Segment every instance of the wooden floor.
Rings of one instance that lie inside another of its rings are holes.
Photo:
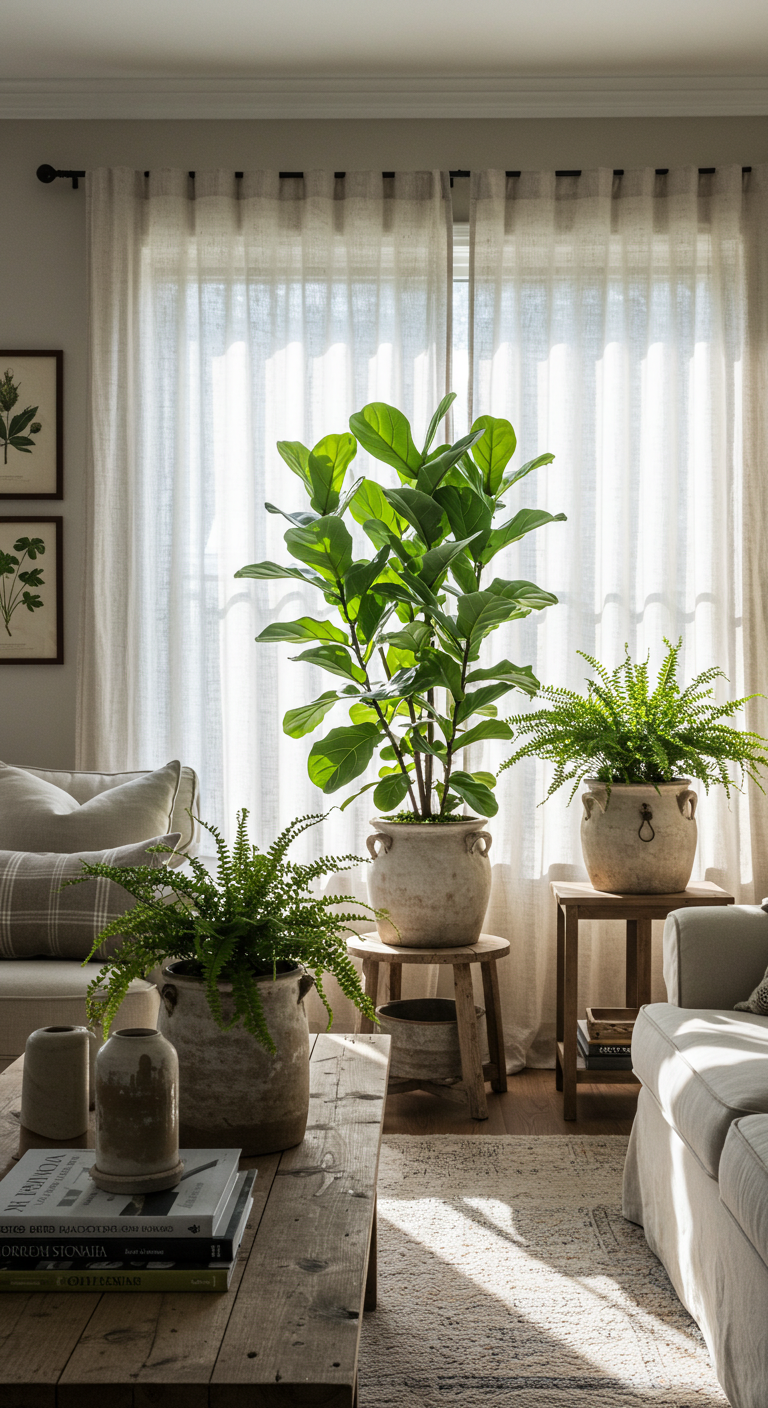
[[[578,1098],[578,1117],[576,1121],[565,1121],[562,1116],[562,1094],[555,1089],[555,1070],[526,1069],[508,1078],[509,1088],[505,1094],[492,1093],[487,1085],[489,1116],[488,1121],[473,1121],[461,1105],[421,1092],[388,1095],[384,1125],[384,1134],[430,1135],[449,1134],[482,1136],[501,1135],[629,1135],[636,1108],[639,1086],[581,1086]]]

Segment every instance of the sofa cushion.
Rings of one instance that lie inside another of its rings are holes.
[[[27,1037],[37,1028],[53,1025],[83,1025],[86,1020],[85,1000],[87,988],[105,965],[98,963],[80,964],[69,961],[40,958],[0,963],[0,1065],[23,1054]],[[113,1030],[128,1026],[156,1026],[159,995],[153,982],[137,979],[132,983],[116,1018]]]
[[[81,803],[68,792],[49,781],[26,770],[0,763],[0,850],[70,853],[113,848],[146,840],[169,832],[180,781],[180,762],[174,761],[159,769],[104,791]]]
[[[768,1265],[768,1115],[753,1115],[734,1121],[729,1130],[722,1152],[719,1170],[719,1188],[721,1201],[733,1216],[763,1261]]]
[[[731,1123],[741,1115],[768,1113],[768,1018],[734,1011],[682,1009],[668,1004],[653,1004],[643,1008],[635,1025],[632,1044],[633,1068],[639,1079],[654,1095],[668,1121],[711,1177],[717,1178],[721,1153]]]
[[[88,957],[95,940],[107,924],[133,907],[136,901],[118,884],[104,877],[89,877],[76,886],[64,883],[82,876],[82,861],[126,867],[163,864],[163,853],[150,853],[148,848],[158,845],[174,846],[179,836],[175,833],[107,851],[93,851],[71,854],[0,851],[0,960],[34,958],[42,956],[82,961]],[[120,939],[109,939],[98,951],[98,958],[107,959],[119,945]],[[6,983],[5,964],[0,965],[0,988]]]
[[[139,771],[110,773],[45,769],[16,765],[18,769],[48,782],[66,792],[82,805],[102,793],[147,776],[146,772]],[[189,815],[198,816],[200,811],[199,784],[198,777],[192,768],[181,765],[179,785],[168,830],[180,833],[179,851],[194,854],[198,828]]]

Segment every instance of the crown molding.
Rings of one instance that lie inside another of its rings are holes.
[[[713,76],[672,76],[656,77],[620,75],[515,77],[511,76],[454,76],[402,77],[154,78],[0,80],[0,119],[342,119],[347,118],[412,119],[768,116],[768,75],[745,77]]]

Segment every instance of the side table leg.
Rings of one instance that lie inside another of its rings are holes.
[[[371,1000],[375,1008],[377,1003],[379,968],[378,960],[371,958],[363,958],[363,987],[366,994]],[[374,1023],[363,1014],[358,1013],[359,1025],[356,1020],[356,1027],[362,1033],[372,1033],[375,1029]]]
[[[374,1194],[374,1205],[370,1239],[363,1308],[366,1312],[375,1310],[377,1306],[377,1207],[376,1194]]]
[[[644,918],[637,921],[637,980],[636,987],[638,1007],[651,1002],[651,969],[652,947],[652,919]]]
[[[563,1088],[562,1068],[558,1048],[558,1043],[562,1042],[564,1029],[564,969],[565,947],[565,915],[561,906],[558,902],[556,906],[557,928],[556,978],[556,1089],[561,1092]]]
[[[577,1116],[577,1045],[576,1041],[578,1006],[578,909],[570,904],[566,909],[565,927],[564,982],[563,1007],[564,1028],[563,1035],[563,1116],[565,1120],[575,1120]]]
[[[402,963],[389,962],[389,1001],[399,1001],[401,998],[402,986]]]
[[[626,920],[626,938],[625,999],[627,1007],[634,1008],[638,1006],[638,920]]]
[[[505,1050],[501,1007],[496,959],[481,964],[486,1014],[486,1020],[490,1058],[497,1068],[497,1074],[491,1081],[492,1089],[497,1092],[505,1092],[507,1088],[506,1057]]]
[[[460,963],[454,965],[454,981],[458,1034],[461,1058],[463,1082],[468,1097],[470,1113],[473,1119],[483,1120],[489,1117],[482,1069],[470,965]]]

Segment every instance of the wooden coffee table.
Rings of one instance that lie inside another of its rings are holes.
[[[286,1153],[244,1160],[241,1167],[258,1167],[253,1208],[230,1291],[225,1294],[0,1294],[0,1402],[3,1408],[286,1408],[290,1405],[354,1408],[357,1403],[357,1364],[362,1312],[376,1305],[376,1179],[389,1064],[389,1038],[382,1035],[322,1035],[312,1039],[310,1114],[304,1142]],[[0,1175],[8,1172],[17,1146],[22,1057],[0,1075]]]

